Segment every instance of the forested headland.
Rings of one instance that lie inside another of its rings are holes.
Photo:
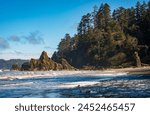
[[[52,60],[58,62],[62,59],[66,59],[70,65],[76,68],[88,68],[92,69],[99,68],[117,68],[121,67],[140,66],[150,64],[150,0],[148,3],[144,2],[143,3],[137,2],[136,6],[129,8],[120,7],[112,11],[110,6],[106,3],[100,5],[100,7],[94,6],[93,12],[83,15],[77,29],[77,34],[72,37],[67,33],[64,38],[62,38],[58,46],[58,51],[54,52],[53,57],[52,55]]]
[[[91,70],[109,68],[117,68],[134,67],[149,66],[150,62],[150,1],[148,2],[142,2],[144,3],[137,2],[136,6],[129,8],[120,7],[111,12],[110,5],[106,3],[99,6],[101,7],[94,6],[93,12],[83,15],[78,25],[77,29],[77,33],[72,37],[67,33],[64,38],[63,37],[58,45],[58,50],[54,53],[50,59],[45,51],[43,51],[39,59],[31,59],[29,62],[22,64],[21,70],[61,70],[65,69],[69,70],[80,69],[86,69]],[[16,64],[14,67],[16,68]]]

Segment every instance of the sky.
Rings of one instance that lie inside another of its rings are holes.
[[[108,3],[111,7],[112,11],[117,8],[121,6],[128,8],[135,5],[137,1],[137,0],[0,0],[0,59],[6,59],[4,60],[15,59],[24,59],[39,58],[40,55],[42,51],[47,51],[50,57],[52,55],[54,51],[57,51],[57,47],[60,41],[64,36],[67,32],[68,33],[72,36],[76,34],[77,26],[80,21],[82,16],[90,12],[92,12],[93,8],[95,5],[100,6],[101,3]],[[142,3],[143,0],[139,0]],[[149,0],[145,0],[146,2]]]

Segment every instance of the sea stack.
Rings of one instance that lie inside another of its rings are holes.
[[[134,52],[135,62],[136,67],[141,67],[141,62],[140,58],[138,54],[138,52]]]
[[[26,63],[22,64],[22,66],[21,70],[24,71],[42,71],[57,70],[64,70],[62,69],[68,70],[73,69],[75,68],[71,66],[67,61],[68,60],[62,59],[60,60],[63,60],[59,63],[58,63],[54,61],[50,58],[48,56],[47,52],[43,51],[39,59],[31,59],[29,63]]]

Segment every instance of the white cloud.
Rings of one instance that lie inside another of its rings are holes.
[[[24,36],[25,40],[30,44],[36,45],[37,44],[44,44],[44,40],[41,36],[40,32],[38,31],[34,31],[36,32],[29,32],[31,33],[27,36]]]
[[[3,38],[0,37],[0,49],[3,50],[11,48],[10,47],[8,41]]]
[[[9,37],[8,40],[16,42],[20,42],[21,41],[20,37],[16,35],[13,35]]]

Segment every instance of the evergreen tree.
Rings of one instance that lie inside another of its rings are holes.
[[[97,28],[98,27],[97,23],[97,19],[98,7],[96,5],[93,7],[94,11],[92,13],[92,20],[93,28]]]
[[[140,22],[141,14],[141,5],[139,1],[138,1],[136,5],[136,16],[137,24],[141,23]]]
[[[78,34],[71,38],[69,34],[66,34],[64,38],[61,41],[58,46],[58,52],[55,52],[53,56],[55,59],[60,58],[64,58],[68,60],[71,64],[78,68],[84,67],[84,66],[107,67],[112,67],[116,66],[117,67],[121,66],[125,67],[133,65],[134,56],[134,52],[140,53],[139,54],[139,55],[144,63],[150,63],[149,58],[150,60],[150,39],[149,41],[150,35],[150,1],[147,3],[143,2],[143,4],[139,3],[138,1],[135,7],[127,8],[120,7],[117,9],[115,9],[111,16],[110,10],[110,6],[107,4],[101,4],[100,8],[98,9],[95,5],[93,13],[88,13],[82,17],[77,29],[78,33]]]
[[[98,12],[96,16],[96,19],[97,23],[96,21],[97,28],[103,31],[104,27],[103,22],[104,21],[103,10],[104,5],[102,3],[101,5]]]
[[[144,1],[143,4],[141,6],[141,14],[140,12],[141,16],[141,21],[145,21],[144,20],[146,16],[146,13],[147,5]]]
[[[61,40],[61,41],[58,46],[58,51],[61,52],[62,56],[65,52],[69,51],[71,42],[71,38],[69,34],[66,34],[64,38],[62,39]]]
[[[106,3],[105,5],[104,3],[103,10],[104,22],[103,21],[104,25],[105,31],[108,31],[109,23],[111,20],[110,10],[110,6]]]

